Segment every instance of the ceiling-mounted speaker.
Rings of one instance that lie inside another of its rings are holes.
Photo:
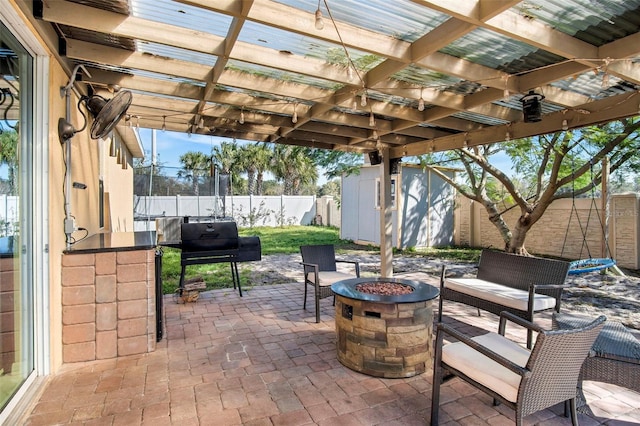
[[[401,161],[401,158],[391,158],[390,161],[389,168],[389,172],[391,175],[399,173],[399,169]]]
[[[521,98],[523,114],[523,118],[525,123],[533,122],[537,122],[541,121],[542,109],[541,101],[545,98],[543,95],[536,93],[532,90],[530,90],[529,93]]]
[[[378,165],[382,162],[381,157],[378,151],[376,150],[368,153],[369,159],[371,165]]]
[[[95,119],[91,127],[91,137],[94,139],[103,138],[113,129],[124,116],[132,101],[132,92],[124,90],[117,93],[111,100],[107,100],[101,96],[95,95],[91,97],[86,101],[87,109],[94,115]]]

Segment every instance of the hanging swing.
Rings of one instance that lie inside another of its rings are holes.
[[[587,231],[588,231],[592,213],[594,209],[599,222],[605,242],[606,254],[610,254],[610,250],[607,238],[605,232],[605,228],[597,206],[595,202],[594,192],[594,187],[591,188],[591,202],[587,219],[584,228],[579,216],[575,201],[574,179],[572,182],[572,207],[562,248],[561,256],[563,255],[568,236],[572,218],[575,215],[582,237],[582,244],[579,256],[581,258],[584,250],[586,249],[588,258],[581,259],[570,262],[570,266],[568,274],[573,275],[609,269],[613,269],[616,273],[621,274],[621,271],[617,268],[615,260],[611,258],[592,258],[587,239]],[[593,182],[593,159],[590,163],[590,171],[591,179]]]

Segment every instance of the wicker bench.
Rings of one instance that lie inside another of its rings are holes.
[[[534,313],[553,309],[559,313],[562,293],[569,268],[569,262],[528,256],[521,256],[490,250],[482,250],[476,278],[458,278],[446,277],[445,267],[443,265],[440,282],[440,295],[438,319],[441,323],[443,311],[443,301],[447,300],[461,303],[499,315],[502,311],[506,311],[532,322]],[[531,348],[532,333],[528,332],[527,347]]]

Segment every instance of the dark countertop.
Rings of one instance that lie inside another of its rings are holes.
[[[68,249],[63,252],[66,254],[80,254],[119,251],[127,251],[153,249],[157,246],[155,231],[142,231],[138,232],[129,232],[101,233],[95,234],[75,243]]]

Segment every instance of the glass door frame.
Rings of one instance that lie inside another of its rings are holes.
[[[48,200],[49,150],[49,55],[38,39],[30,30],[31,26],[26,24],[11,2],[0,2],[0,16],[3,24],[32,58],[32,67],[30,81],[21,83],[31,85],[28,110],[21,108],[20,115],[21,126],[28,124],[28,128],[23,127],[25,133],[20,135],[22,143],[31,144],[30,157],[27,162],[27,167],[20,168],[21,180],[25,179],[29,186],[25,195],[29,197],[25,204],[31,208],[30,227],[27,233],[28,237],[23,240],[23,245],[28,251],[24,257],[28,259],[29,273],[22,278],[30,281],[33,305],[29,307],[32,318],[33,369],[19,389],[0,414],[0,424],[9,424],[19,419],[34,397],[50,371],[49,294],[49,256],[48,252],[49,206]],[[21,220],[26,216],[21,212]],[[25,266],[21,261],[21,269]]]

